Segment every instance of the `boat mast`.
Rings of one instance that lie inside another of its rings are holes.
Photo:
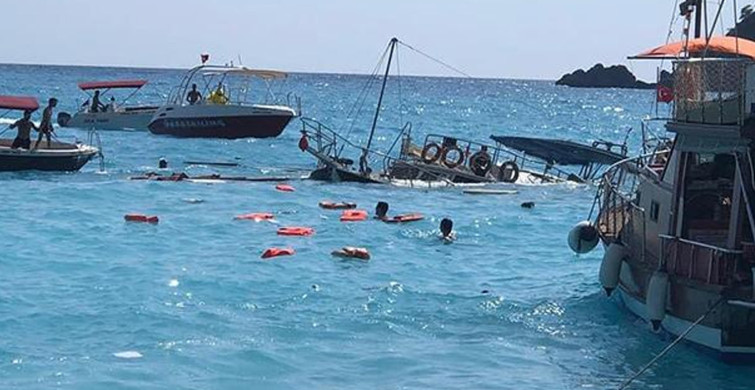
[[[384,76],[376,110],[373,121],[370,133],[366,147],[366,150],[369,150],[371,145],[379,116],[388,76],[389,74],[394,50],[399,40],[395,37],[391,39],[390,44],[389,43],[390,48],[388,60]]]

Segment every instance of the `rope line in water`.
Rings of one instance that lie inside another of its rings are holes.
[[[683,332],[670,344],[665,348],[654,358],[644,366],[638,372],[628,379],[620,386],[619,385],[618,390],[623,390],[629,387],[633,381],[637,379],[655,363],[663,357],[675,347],[680,342],[698,325],[725,299],[722,297]]]

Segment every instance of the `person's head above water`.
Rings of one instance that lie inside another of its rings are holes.
[[[164,158],[160,158],[158,164],[158,165],[160,169],[164,169],[168,167],[168,163],[166,159]]]
[[[448,237],[451,235],[453,228],[453,221],[447,218],[445,218],[441,220],[440,225],[440,230],[443,236],[444,237]]]
[[[388,203],[381,201],[377,203],[375,211],[376,217],[381,218],[385,218],[387,215],[389,208],[389,207]]]

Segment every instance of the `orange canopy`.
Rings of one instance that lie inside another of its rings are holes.
[[[737,55],[750,58],[755,60],[755,42],[746,39],[727,36],[712,37],[708,43],[705,38],[690,39],[689,41],[680,41],[667,44],[644,52],[629,58],[634,59],[654,59],[677,58],[684,56],[685,52],[691,55],[701,55],[705,53],[709,56],[714,56],[723,54],[728,56]]]

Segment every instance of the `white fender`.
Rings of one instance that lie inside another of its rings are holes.
[[[668,290],[668,274],[664,271],[655,271],[652,276],[649,283],[646,294],[646,302],[648,317],[654,331],[658,331],[666,313],[666,306]]]
[[[588,253],[597,246],[599,239],[598,230],[588,221],[582,221],[575,225],[570,231],[568,235],[568,245],[575,253],[580,254]]]
[[[612,292],[618,285],[622,263],[625,257],[625,248],[622,244],[616,243],[611,243],[605,251],[601,264],[599,274],[599,279],[602,286],[605,290],[608,296],[610,296]]]

